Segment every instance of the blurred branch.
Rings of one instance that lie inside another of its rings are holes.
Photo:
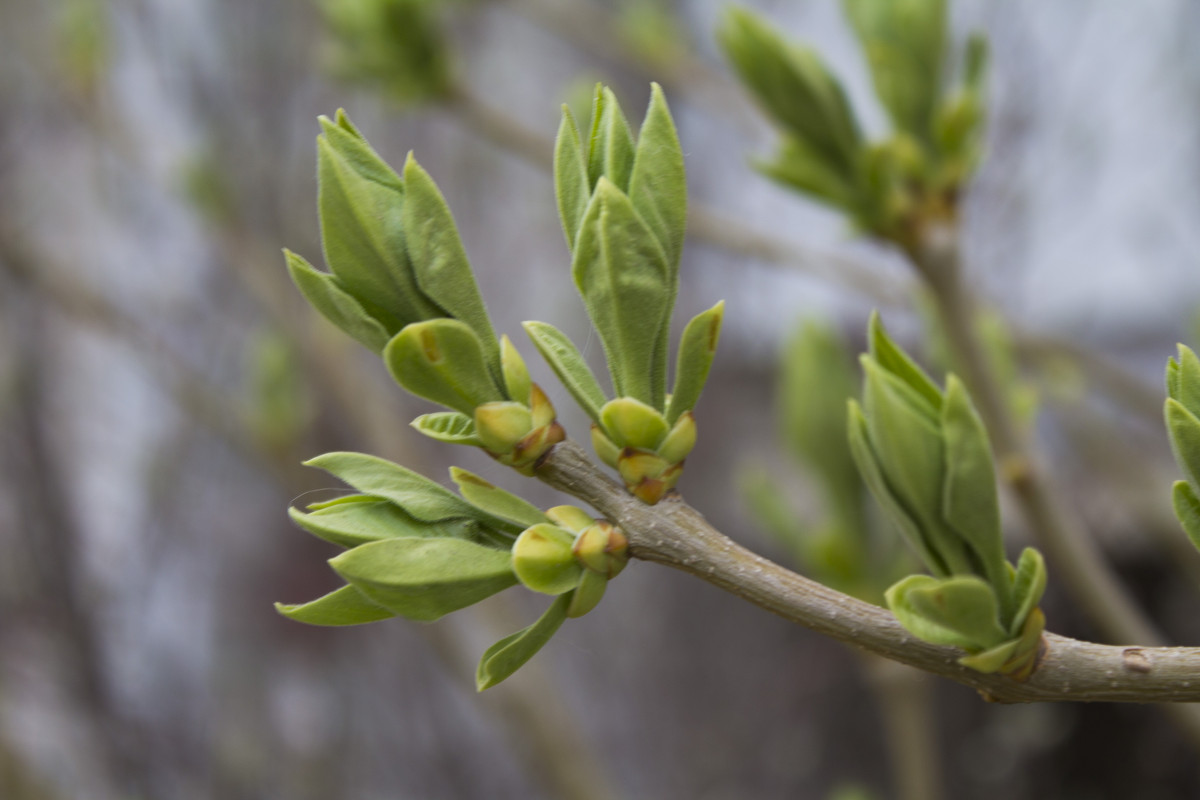
[[[960,649],[929,644],[910,635],[889,611],[832,590],[750,552],[709,525],[701,514],[678,497],[651,507],[639,502],[591,462],[582,447],[569,441],[555,446],[535,473],[543,482],[588,503],[626,532],[633,556],[684,571],[780,616],[843,643],[977,689],[987,700],[1002,702],[1054,702],[1077,701],[1200,703],[1200,648],[1107,646],[1046,633],[1043,653],[1036,671],[1025,683],[997,674],[983,674],[959,665]],[[1187,714],[1194,706],[1176,706]]]
[[[881,708],[885,735],[897,797],[901,800],[940,800],[943,796],[939,766],[938,749],[932,716],[928,676],[924,673],[894,661],[864,654],[868,682]]]

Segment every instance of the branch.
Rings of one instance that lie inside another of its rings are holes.
[[[961,650],[928,644],[911,636],[886,609],[847,596],[792,572],[745,549],[709,525],[698,511],[676,496],[651,507],[634,498],[593,463],[579,445],[569,441],[556,446],[534,473],[544,482],[587,503],[625,531],[634,557],[679,569],[795,623],[855,647],[970,686],[993,702],[1105,701],[1110,702],[1200,702],[1200,648],[1106,646],[1046,633],[1046,649],[1036,672],[1023,684],[1001,675],[985,675],[958,665]]]

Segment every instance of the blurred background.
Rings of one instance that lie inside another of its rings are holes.
[[[684,145],[693,209],[677,323],[726,298],[726,327],[681,492],[725,533],[787,564],[790,551],[758,527],[739,488],[747,471],[767,469],[804,510],[813,481],[780,447],[775,381],[782,343],[805,320],[822,320],[858,347],[872,307],[915,349],[926,328],[910,275],[896,254],[855,238],[840,217],[766,180],[748,165],[771,150],[773,131],[732,77],[713,40],[723,3],[656,0],[334,1],[319,5],[288,0],[0,0],[0,798],[32,798],[900,798],[905,737],[932,742],[931,766],[947,798],[1200,797],[1196,747],[1156,708],[1134,706],[989,706],[966,688],[887,668],[679,573],[634,562],[595,613],[567,625],[539,657],[507,683],[476,696],[473,663],[493,640],[530,622],[545,603],[518,589],[430,626],[397,620],[349,629],[308,628],[277,616],[271,603],[308,601],[341,583],[324,563],[333,549],[290,525],[286,507],[333,496],[337,482],[299,463],[326,450],[360,450],[390,458],[444,482],[451,460],[546,506],[563,500],[470,450],[436,445],[406,424],[428,406],[395,388],[379,361],[311,312],[285,275],[282,246],[319,261],[315,174],[316,117],[342,107],[393,166],[413,149],[448,197],[498,330],[513,335],[575,438],[586,438],[586,422],[518,334],[521,319],[548,320],[599,357],[572,285],[548,168],[562,101],[585,117],[593,83],[611,83],[636,125],[654,79],[664,84]],[[1161,371],[1177,340],[1196,344],[1200,268],[1200,3],[953,0],[954,38],[983,30],[992,46],[987,158],[966,200],[964,245],[973,287],[1009,321],[1016,363],[1041,402],[1037,439],[1058,484],[1082,512],[1134,593],[1177,644],[1200,644],[1200,561],[1171,516],[1167,491],[1175,471],[1161,426]],[[783,31],[816,46],[843,78],[869,132],[884,126],[861,54],[836,2],[751,2]],[[1049,629],[1084,638],[1098,635],[1056,588],[1050,562]],[[399,7],[386,26],[377,6]],[[1026,540],[1014,522],[1011,552]]]

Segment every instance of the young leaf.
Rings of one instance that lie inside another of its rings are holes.
[[[946,49],[946,0],[844,0],[845,8],[866,53],[876,93],[897,127],[921,141],[928,141],[934,109],[942,90],[944,57]]]
[[[515,584],[517,580],[512,571],[510,554],[506,551],[458,539],[428,539],[400,538],[383,540],[357,547],[329,560],[335,571],[369,599],[395,613],[419,621],[432,621],[448,613],[474,604]]]
[[[532,384],[530,375],[523,359],[507,335],[503,335],[501,339],[501,364],[505,388],[510,400],[522,403],[527,406],[531,406],[531,392]]]
[[[395,174],[357,133],[353,133],[323,117],[320,121],[325,132],[318,139],[318,204],[325,260],[344,288],[361,301],[379,307],[366,309],[389,330],[398,330],[410,322],[445,315],[443,311],[428,301],[417,287],[408,258],[401,218],[405,198],[403,185]]]
[[[1008,619],[1013,612],[1008,569],[1004,552],[993,458],[987,433],[962,383],[953,374],[948,378],[945,399],[942,409],[942,430],[944,439],[946,472],[943,499],[944,518],[973,549],[984,571],[982,575],[996,591],[1003,619]]]
[[[686,182],[683,156],[674,124],[660,85],[653,83],[650,105],[638,136],[635,158],[629,184],[629,196],[635,210],[654,234],[663,250],[673,275],[677,275],[686,225],[687,205]]]
[[[429,175],[416,161],[410,151],[404,167],[404,178],[406,194],[402,216],[405,237],[417,284],[426,297],[450,316],[468,325],[477,335],[492,373],[497,379],[500,374],[499,352],[497,340],[451,213],[438,187]]]
[[[381,353],[391,335],[379,322],[368,313],[360,302],[342,288],[336,276],[316,270],[302,257],[288,250],[283,250],[292,280],[311,305],[334,325],[374,352]]]
[[[869,324],[869,353],[884,369],[893,374],[926,399],[935,412],[940,411],[943,395],[936,385],[916,363],[899,347],[889,337],[877,312],[872,312]]]
[[[278,613],[292,620],[313,625],[330,626],[339,626],[363,624],[391,618],[396,614],[368,599],[351,585],[346,585],[315,600],[302,604],[290,604],[276,603],[275,608]]]
[[[588,165],[589,183],[595,188],[601,176],[605,177],[624,192],[628,190],[635,152],[632,134],[614,93],[606,87],[597,86],[589,148]]]
[[[944,438],[939,426],[929,418],[929,409],[920,396],[893,374],[884,370],[870,357],[864,356],[862,362],[866,373],[863,405],[872,448],[887,483],[920,526],[951,574],[967,574],[974,572],[965,552],[965,543],[946,528],[942,520],[942,498],[945,475],[943,460]]]
[[[482,657],[477,670],[476,683],[478,691],[483,691],[503,681],[532,658],[555,634],[566,618],[567,609],[571,601],[571,594],[567,593],[557,598],[543,615],[532,625],[497,642],[487,649]]]
[[[539,351],[571,395],[592,420],[599,423],[601,407],[606,403],[606,397],[597,380],[576,347],[563,333],[550,324],[536,321],[527,321],[521,324]]]
[[[1009,635],[998,624],[996,601],[990,586],[981,579],[971,576],[958,576],[942,580],[926,576],[909,576],[886,591],[887,604],[904,627],[923,640],[936,644],[955,646],[974,651],[987,650],[1006,641]]]
[[[474,519],[463,517],[434,521],[417,520],[390,501],[371,498],[365,502],[344,502],[305,512],[290,507],[287,513],[298,526],[320,538],[346,548],[351,548],[373,541],[390,538],[425,538],[444,537],[474,539],[480,534],[480,523]]]
[[[742,80],[769,114],[797,138],[806,143],[826,164],[850,182],[855,182],[863,143],[859,127],[841,86],[814,52],[787,43],[762,19],[745,9],[731,8],[717,34],[723,50]]]
[[[446,443],[475,446],[482,446],[482,442],[476,434],[475,423],[471,417],[459,412],[436,412],[419,416],[410,423],[416,430],[433,439]]]
[[[1200,550],[1200,499],[1193,488],[1185,481],[1178,481],[1173,484],[1172,500],[1175,513],[1187,535],[1195,547]]]
[[[664,320],[668,316],[675,288],[664,255],[654,236],[636,214],[628,197],[606,178],[601,177],[582,224],[573,259],[572,272],[591,319],[601,338],[618,396],[633,397],[655,408],[662,408],[665,385],[655,377],[657,346]]]
[[[466,470],[456,467],[450,467],[451,479],[459,486],[459,490],[467,501],[495,516],[500,517],[524,528],[544,523],[548,520],[541,510],[524,500],[494,485],[482,478]]]
[[[1172,397],[1165,401],[1165,416],[1171,446],[1178,464],[1193,487],[1200,486],[1200,420]]]
[[[667,424],[673,426],[683,412],[692,410],[696,405],[709,373],[719,338],[723,317],[724,301],[720,301],[715,306],[693,318],[683,331],[675,366],[675,380],[666,416]]]
[[[383,357],[390,373],[401,386],[413,394],[473,416],[476,407],[485,403],[505,400],[492,379],[485,358],[484,348],[474,330],[459,320],[441,318],[410,324],[394,337],[384,350]]]
[[[854,212],[860,201],[858,185],[826,160],[808,144],[796,137],[785,134],[773,161],[754,163],[755,168],[773,180],[801,191],[835,208],[848,212]]]
[[[909,545],[935,576],[950,576],[950,570],[931,541],[927,540],[921,526],[902,501],[889,485],[870,442],[867,422],[857,401],[849,400],[847,418],[849,443],[852,455],[864,482],[879,505],[904,536]]]
[[[1047,575],[1044,561],[1039,551],[1032,548],[1025,548],[1021,554],[1012,584],[1012,594],[1016,607],[1008,626],[1010,635],[1019,636],[1029,616],[1037,607],[1044,593],[1047,582]]]
[[[572,599],[566,615],[571,618],[577,618],[585,615],[595,608],[603,597],[606,591],[608,579],[599,573],[585,568],[578,585],[570,594]]]
[[[562,107],[562,121],[556,138],[553,164],[557,204],[569,250],[573,252],[578,231],[591,195],[591,186],[579,131],[573,116],[565,103]]]
[[[306,464],[326,471],[366,494],[391,501],[416,519],[428,522],[459,518],[477,519],[501,530],[520,532],[512,524],[486,514],[440,485],[404,467],[374,456],[348,452],[332,452],[309,460]]]

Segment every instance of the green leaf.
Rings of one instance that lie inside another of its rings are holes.
[[[946,49],[946,0],[844,0],[845,8],[866,53],[876,93],[897,127],[922,141],[929,141],[933,112],[942,89],[944,56]]]
[[[475,446],[483,446],[476,433],[475,424],[471,417],[459,412],[436,412],[419,416],[410,423],[416,430],[429,437],[445,443]]]
[[[1169,391],[1170,397],[1176,400],[1186,409],[1194,415],[1200,415],[1200,358],[1189,348],[1183,345],[1178,345],[1178,360],[1175,364],[1173,381],[1169,379]]]
[[[518,538],[512,548],[512,567],[521,583],[532,591],[546,594],[557,595],[572,590],[578,583],[584,570],[575,558],[573,551],[574,535],[555,524],[544,522],[527,528]]]
[[[303,604],[290,604],[276,603],[275,608],[281,615],[296,621],[313,625],[330,626],[339,626],[363,624],[391,618],[396,614],[368,599],[351,585],[346,585],[319,598]]]
[[[635,158],[629,184],[629,196],[635,210],[655,235],[665,255],[673,276],[677,276],[686,226],[687,206],[686,180],[683,156],[674,124],[661,88],[657,83],[652,83],[651,101],[637,139]]]
[[[502,682],[532,658],[554,635],[565,620],[567,608],[571,600],[571,594],[564,594],[556,599],[545,613],[532,625],[497,642],[486,650],[478,666],[476,677],[477,690],[482,691]]]
[[[497,379],[500,375],[500,356],[497,340],[450,210],[436,184],[409,152],[404,169],[406,196],[402,214],[403,225],[413,270],[417,284],[426,297],[450,316],[466,324],[476,333],[488,364]]]
[[[606,178],[600,179],[582,224],[573,259],[572,272],[590,317],[602,340],[617,394],[636,398],[655,408],[662,408],[666,374],[661,374],[657,348],[662,328],[669,315],[674,289],[665,257],[654,236],[636,214],[628,197]]]
[[[507,335],[503,335],[501,339],[501,363],[505,389],[510,399],[528,406],[531,406],[531,397],[532,381],[524,360]]]
[[[1020,636],[1029,614],[1037,607],[1044,593],[1047,583],[1047,576],[1044,560],[1039,551],[1032,548],[1025,548],[1021,554],[1012,584],[1012,596],[1017,607],[1007,627],[1011,636]]]
[[[802,141],[828,165],[850,183],[856,182],[863,143],[859,127],[843,89],[818,56],[810,50],[792,45],[779,36],[768,23],[746,9],[730,8],[718,33],[718,38],[723,50],[741,79],[768,113],[795,137]]]
[[[1178,481],[1173,484],[1172,500],[1175,513],[1188,537],[1196,548],[1200,550],[1200,499],[1191,485],[1184,481]]]
[[[608,582],[608,577],[589,569],[585,569],[578,585],[570,594],[572,599],[566,615],[571,618],[576,618],[584,616],[596,607],[605,594]]]
[[[390,501],[368,497],[362,502],[343,502],[304,512],[294,508],[288,508],[288,514],[297,525],[317,537],[346,548],[352,548],[368,542],[389,538],[449,537],[453,538],[474,539],[485,534],[478,520],[462,517],[434,521],[418,520]]]
[[[1165,401],[1165,416],[1171,446],[1177,462],[1193,487],[1200,486],[1200,420],[1175,399],[1170,398]]]
[[[723,319],[724,301],[720,301],[715,306],[693,318],[683,331],[675,366],[675,380],[666,416],[666,423],[673,426],[683,412],[694,409],[706,382],[716,350]]]
[[[450,467],[451,479],[459,486],[459,490],[465,499],[473,505],[486,511],[490,514],[507,520],[524,528],[547,522],[545,514],[539,509],[523,499],[497,487],[484,479],[466,470],[456,467]]]
[[[363,493],[391,501],[416,519],[431,522],[460,518],[477,519],[499,529],[515,533],[521,530],[510,523],[488,515],[440,485],[419,474],[391,462],[370,455],[348,452],[332,452],[309,460],[304,464],[327,471]]]
[[[771,179],[806,193],[835,208],[852,213],[860,201],[858,185],[826,160],[822,155],[802,140],[785,134],[775,158],[770,162],[754,163],[756,168]]]
[[[627,191],[635,156],[634,142],[628,123],[621,110],[615,95],[610,89],[598,85],[593,111],[593,119],[589,145],[588,168],[589,183],[595,189],[601,176],[605,177],[623,191]]]
[[[966,554],[966,544],[943,522],[942,509],[945,472],[943,460],[944,438],[939,426],[928,417],[928,407],[917,393],[891,373],[885,371],[870,357],[864,356],[862,362],[866,373],[863,408],[872,447],[888,485],[920,526],[928,543],[939,555],[939,561],[953,574],[969,574],[975,572]]]
[[[600,423],[600,410],[607,400],[597,380],[580,353],[567,336],[550,324],[536,321],[527,321],[521,324],[537,348],[569,393],[594,422]]]
[[[343,289],[336,276],[316,270],[302,257],[285,249],[284,253],[292,280],[311,305],[334,325],[374,352],[380,354],[390,337],[389,333],[377,320],[372,317],[355,297]]]
[[[1021,644],[1021,639],[1013,639],[989,649],[975,654],[964,656],[958,659],[958,663],[973,670],[987,674],[996,672],[1008,662]]]
[[[557,205],[569,250],[573,252],[578,232],[591,195],[591,185],[578,127],[568,107],[565,103],[562,107],[563,116],[556,139],[553,164]]]
[[[932,572],[939,576],[949,576],[950,570],[933,544],[927,537],[917,519],[906,505],[905,501],[892,490],[882,470],[870,440],[868,424],[858,403],[851,399],[848,403],[847,425],[850,450],[864,482],[879,505],[904,536],[909,545]]]
[[[318,203],[325,259],[345,290],[357,298],[369,314],[392,333],[410,322],[444,315],[443,311],[428,301],[417,287],[408,258],[401,218],[404,201],[404,187],[399,178],[375,153],[360,135],[322,117],[323,135],[318,138]]]
[[[474,604],[515,584],[517,580],[512,571],[510,554],[506,551],[458,539],[430,539],[401,538],[382,540],[357,547],[336,557],[329,562],[336,572],[372,601],[400,615],[419,621],[432,621],[448,613]]]
[[[384,350],[383,357],[390,373],[401,386],[413,394],[473,416],[476,407],[485,403],[505,400],[489,373],[482,344],[473,329],[458,320],[442,318],[408,325],[390,341]]]
[[[972,548],[982,569],[979,574],[993,586],[1000,604],[1002,618],[1008,619],[1013,610],[1008,568],[1004,552],[993,458],[987,432],[962,383],[953,375],[949,375],[942,413],[942,430],[945,446],[945,476],[943,500],[943,514],[946,521]]]
[[[990,586],[975,576],[958,576],[941,580],[928,576],[909,576],[888,589],[885,596],[888,606],[905,628],[922,640],[935,644],[960,647],[972,651],[987,650],[1006,641],[1009,637],[999,624],[995,597]]]
[[[938,387],[916,363],[899,347],[889,337],[877,312],[872,312],[869,324],[869,353],[881,367],[893,374],[919,394],[932,406],[934,415],[941,410],[942,393]]]

